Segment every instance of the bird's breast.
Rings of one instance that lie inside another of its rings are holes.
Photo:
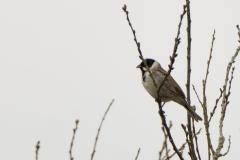
[[[143,76],[142,83],[147,92],[155,99],[157,98],[156,93],[157,95],[157,90],[153,82],[153,81],[148,72],[146,72]],[[154,79],[157,84],[156,79],[154,75]]]

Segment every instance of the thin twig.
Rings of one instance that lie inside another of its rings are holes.
[[[195,130],[195,126],[193,118],[192,120],[193,128],[193,132],[196,145],[196,149],[198,157],[199,160],[201,160],[201,156],[200,156],[198,143],[197,138],[198,140]],[[201,130],[201,129],[200,128],[200,130]]]
[[[107,114],[110,109],[110,108],[112,105],[114,101],[114,98],[111,103],[109,105],[103,117],[99,127],[98,130],[95,140],[93,151],[91,155],[91,160],[93,160],[94,155],[96,151],[96,147],[99,135],[103,122]]]
[[[164,139],[161,150],[160,149],[159,156],[159,160],[161,160],[161,157],[163,152],[166,147],[167,141],[167,137],[168,137],[166,132],[165,131],[163,126],[162,125],[162,130],[164,134]],[[169,126],[169,129],[171,129],[171,126]],[[168,150],[167,148],[166,151]]]
[[[140,148],[139,147],[135,160],[137,160],[140,152]]]
[[[211,142],[210,134],[209,129],[208,117],[207,110],[207,106],[206,91],[206,87],[207,79],[209,72],[210,62],[211,62],[213,46],[215,38],[215,29],[214,32],[212,36],[212,40],[210,52],[209,56],[209,60],[207,62],[207,69],[206,73],[205,80],[203,80],[203,105],[202,105],[204,117],[204,122],[206,133],[208,145],[208,159],[210,160],[210,153],[211,155],[210,151],[211,151],[213,155],[216,152],[213,149]]]
[[[186,142],[183,144],[182,145],[179,149],[179,152],[182,152],[185,147],[185,145],[188,143]],[[194,136],[198,136],[196,135],[200,134],[201,130],[201,127],[199,130]],[[169,159],[173,157],[176,153],[175,151],[174,153],[169,156]],[[165,158],[164,160],[166,160]],[[184,125],[184,127],[185,127],[185,126]]]
[[[216,33],[214,29],[214,32],[212,36],[212,40],[210,52],[209,56],[209,60],[207,62],[207,69],[204,82],[204,88],[203,93],[204,91],[204,96],[206,96],[205,91],[206,93],[206,85],[207,79],[209,72],[210,63],[212,58],[212,52],[215,39],[215,33]]]
[[[184,130],[186,137],[186,141],[188,145],[189,149],[189,152],[188,152],[192,160],[192,157],[190,153],[191,149],[191,145],[189,139],[187,138],[189,138],[188,134],[189,134],[187,130],[185,125],[181,124],[183,130]]]
[[[165,155],[168,159],[169,155],[168,157],[168,151],[167,140],[168,136],[163,126],[162,129],[162,130],[164,134],[164,139],[161,151],[159,153],[159,160],[161,159],[162,152],[163,152],[165,148],[166,151],[166,155]],[[172,126],[169,126],[169,130],[171,127]]]
[[[159,153],[159,160],[161,160],[161,158],[162,154],[165,148],[166,152],[165,150],[166,153],[164,154],[166,154],[163,158],[167,157],[165,158],[170,159],[168,154],[170,150],[169,150],[167,146],[167,142],[168,136],[163,126],[162,129],[162,130],[164,134],[164,140],[162,146],[162,148]],[[170,130],[172,126],[172,122],[170,120],[169,129]]]
[[[220,95],[216,100],[216,102],[212,112],[210,112],[210,117],[208,122],[209,124],[214,114],[217,107],[218,103],[222,96],[223,91],[222,90],[220,87]]]
[[[186,86],[187,90],[187,100],[189,104],[191,104],[190,93],[190,85],[191,67],[191,34],[191,19],[190,4],[190,0],[186,0],[187,14],[187,37],[188,41],[187,52],[187,82]],[[190,151],[189,149],[190,155],[192,160],[197,160],[197,159],[194,146],[194,142],[192,132],[191,120],[192,118],[188,112],[187,117],[187,126],[189,135],[190,145]]]
[[[169,159],[168,151],[169,153],[167,143],[167,137],[168,137],[166,132],[163,126],[162,128],[162,129],[164,133],[165,139],[164,143],[165,141],[165,150],[167,151],[165,151],[167,159]],[[170,130],[170,127],[169,128]]]
[[[238,39],[239,44],[240,42],[240,29],[239,25],[236,26],[238,30],[239,41]]]
[[[224,118],[225,116],[226,108],[229,103],[228,98],[230,94],[230,89],[227,94],[226,91],[226,89],[229,78],[229,73],[231,69],[233,63],[234,63],[237,56],[240,50],[240,46],[238,46],[235,53],[232,57],[230,62],[228,63],[226,75],[224,84],[223,89],[223,95],[221,107],[222,107],[221,115],[219,123],[219,135],[218,146],[214,155],[213,156],[213,160],[217,160],[218,159],[222,148],[223,148],[225,139],[222,131]],[[234,68],[232,71],[232,75],[234,70]],[[229,85],[231,85],[231,82],[229,82]],[[230,86],[229,89],[231,88]]]
[[[76,132],[78,128],[78,126],[79,120],[76,120],[75,122],[76,126],[73,130],[73,136],[71,141],[69,153],[70,157],[70,160],[73,160],[74,159],[72,155],[72,149],[73,145]]]
[[[165,148],[165,143],[166,139],[165,139],[162,146],[161,150],[159,152],[159,160],[161,160],[162,154]]]
[[[140,48],[140,42],[137,41],[136,32],[133,28],[129,18],[129,11],[127,11],[127,8],[126,3],[122,8],[125,13],[126,13],[127,19],[128,22],[133,34],[135,43],[136,43],[138,50],[139,54],[139,58],[141,59],[145,66],[145,67],[149,73],[155,87],[157,88],[157,85],[153,76],[149,69],[149,68],[142,54],[142,52]]]
[[[167,151],[165,151],[166,155],[165,155],[167,158],[167,160],[169,159],[169,154],[168,154],[170,150],[168,148],[167,142],[168,136],[163,126],[162,128],[162,132],[163,130],[165,140],[164,141],[165,150]],[[170,130],[172,126],[172,122],[170,120],[169,129]]]
[[[168,66],[169,68],[167,73],[164,78],[161,82],[158,88],[156,86],[157,90],[157,97],[161,98],[158,96],[163,85],[166,80],[170,74],[171,72],[174,68],[173,69],[173,64],[175,60],[176,56],[177,58],[177,52],[176,54],[178,47],[179,43],[180,45],[180,40],[179,36],[180,34],[180,30],[183,18],[186,12],[186,5],[184,5],[183,8],[183,12],[180,16],[180,21],[178,27],[177,35],[175,39],[175,42],[173,50],[172,56],[170,56],[170,64]]]
[[[185,147],[185,145],[188,143],[186,142],[183,144],[182,145],[179,149],[179,152],[182,152]],[[177,153],[175,152],[169,156],[169,160],[170,159]],[[163,160],[168,160],[166,158]]]
[[[225,118],[226,110],[227,106],[229,103],[228,99],[231,93],[230,90],[231,92],[231,86],[233,78],[233,75],[235,68],[234,66],[232,69],[231,76],[231,78],[229,82],[229,85],[227,86],[229,86],[227,95],[225,95],[227,103],[225,108],[224,109],[224,116]]]
[[[38,141],[36,147],[36,151],[35,152],[36,156],[36,160],[38,160],[38,152],[40,148],[40,141]]]
[[[193,89],[194,90],[199,102],[201,105],[202,107],[203,105],[203,104],[200,99],[194,85],[192,85]]]
[[[173,150],[177,153],[178,157],[182,160],[184,160],[184,157],[183,159],[182,155],[177,148],[174,142],[168,126],[167,127],[166,119],[164,114],[164,110],[163,112],[161,105],[161,101],[157,101],[159,106],[159,114],[161,118],[162,122],[162,124],[165,128],[166,132],[167,131],[170,143],[172,144]]]
[[[191,68],[191,39],[192,41],[191,36],[191,24],[190,9],[190,1],[188,0],[186,0],[187,12],[187,21],[188,25],[187,28],[187,37],[188,41],[187,52],[187,82],[186,86],[187,92],[187,99],[190,105],[190,84]]]

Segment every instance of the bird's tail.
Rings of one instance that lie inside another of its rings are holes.
[[[192,108],[189,104],[188,105],[187,103],[185,107],[188,112],[192,118],[196,120],[198,123],[198,121],[202,121],[202,119]]]

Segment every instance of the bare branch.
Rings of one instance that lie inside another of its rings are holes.
[[[140,48],[140,42],[138,42],[136,36],[136,32],[133,28],[129,18],[129,11],[127,11],[127,8],[126,3],[122,8],[125,13],[126,13],[127,19],[128,22],[133,34],[135,43],[136,43],[138,50],[139,54],[139,58],[141,59],[145,66],[145,67],[149,73],[155,87],[157,88],[157,85],[153,76],[149,69],[149,68],[142,54],[142,52]]]
[[[191,68],[191,39],[192,41],[191,36],[191,23],[190,8],[190,1],[188,0],[186,0],[187,12],[187,22],[188,26],[187,27],[187,38],[188,42],[187,49],[187,82],[186,86],[187,92],[187,99],[190,105],[191,100],[190,102],[190,84]]]
[[[169,155],[168,154],[170,150],[168,149],[167,140],[168,136],[163,126],[162,128],[164,135],[165,139],[164,143],[165,142],[166,155],[167,159],[169,159]],[[172,122],[170,120],[169,129],[170,130],[172,126]]]
[[[187,14],[187,38],[188,42],[187,49],[187,82],[186,86],[187,92],[187,100],[189,104],[191,104],[190,93],[190,85],[191,67],[191,34],[191,22],[190,5],[190,0],[186,0]],[[189,149],[190,155],[192,160],[197,160],[196,154],[195,151],[193,137],[192,133],[191,120],[192,119],[189,113],[187,115],[187,124],[189,136],[190,143]]]
[[[139,149],[136,156],[135,160],[137,160],[140,152],[140,147]]]
[[[178,150],[181,154],[183,150],[184,150],[185,146],[187,143],[188,142],[186,142],[183,144],[182,145]],[[176,152],[175,152],[169,156],[169,159],[171,159],[175,154],[176,156]],[[163,160],[168,160],[166,158]]]
[[[78,126],[79,120],[76,120],[75,122],[76,126],[73,130],[73,136],[71,141],[69,153],[70,157],[70,160],[73,160],[74,159],[72,155],[72,149],[73,145],[76,132],[78,128]]]
[[[187,130],[185,125],[181,124],[182,128],[185,133],[186,137],[186,143],[187,141],[189,151],[188,154],[191,158],[192,160],[193,158],[191,152],[191,143],[189,139],[188,138],[189,132]]]
[[[190,138],[188,136],[189,134],[187,130],[185,125],[181,124],[183,130],[184,130],[186,137],[186,141],[188,145],[189,149],[189,152],[188,152],[191,158],[192,158],[191,153],[190,155],[191,150],[191,146],[190,142],[188,138]]]
[[[173,67],[173,63],[174,63],[176,56],[177,58],[177,52],[176,54],[178,47],[178,46],[180,43],[180,37],[179,39],[181,24],[182,24],[182,20],[186,12],[186,7],[184,4],[183,8],[183,12],[180,16],[180,21],[178,27],[177,35],[175,39],[175,42],[173,52],[171,57],[170,55],[170,64],[167,66],[169,67],[168,71],[163,80],[159,85],[159,86],[157,90],[157,98],[163,85],[166,80],[167,79],[171,72],[174,68]]]
[[[161,160],[161,157],[164,150],[165,148],[166,152],[164,158],[166,157],[168,160],[169,158],[168,159],[169,155],[168,156],[169,151],[170,151],[167,146],[167,142],[168,136],[163,126],[162,129],[162,130],[164,134],[164,140],[162,146],[162,148],[159,153],[159,160]],[[172,126],[172,122],[170,120],[169,126],[169,130],[170,130]]]
[[[159,152],[159,160],[161,160],[162,154],[165,148],[165,146],[166,138],[163,142],[161,150]],[[163,126],[162,128],[164,128]]]
[[[226,108],[229,103],[228,98],[230,94],[231,84],[232,79],[233,77],[233,73],[234,69],[232,69],[232,73],[231,80],[229,82],[229,88],[228,93],[226,93],[226,89],[229,78],[229,73],[233,63],[234,63],[237,56],[240,50],[240,46],[238,46],[235,53],[232,57],[232,58],[227,67],[227,70],[224,84],[223,89],[223,95],[221,107],[222,107],[221,115],[219,123],[219,137],[218,146],[214,155],[213,156],[213,160],[217,160],[221,154],[220,155],[221,149],[222,149],[224,144],[225,138],[222,131],[224,118],[225,117],[226,109]]]
[[[162,129],[162,130],[164,134],[164,139],[163,146],[163,150],[165,148],[166,151],[165,152],[166,155],[165,155],[167,158],[168,160],[169,158],[168,152],[169,153],[167,142],[167,139],[168,137],[166,132],[163,126]],[[170,130],[171,127],[171,122],[169,128]]]
[[[198,143],[197,138],[198,140],[197,135],[195,131],[195,126],[193,118],[192,120],[193,128],[193,132],[196,145],[196,149],[198,157],[199,160],[201,160],[201,157],[199,151]],[[200,128],[199,133],[201,130]]]
[[[36,151],[35,152],[36,156],[36,160],[38,160],[38,152],[40,148],[40,141],[38,141],[36,147]]]
[[[210,63],[212,58],[212,54],[213,46],[215,39],[215,33],[216,33],[214,29],[214,32],[212,36],[212,42],[210,51],[209,60],[207,62],[207,69],[205,78],[204,83],[204,88],[203,93],[204,91],[204,96],[207,96],[205,95],[206,89],[206,85],[207,79],[209,72]]]
[[[204,117],[204,122],[206,133],[208,145],[208,159],[210,159],[210,153],[211,155],[210,151],[211,151],[213,155],[216,152],[213,149],[210,136],[209,127],[208,118],[207,109],[207,105],[206,90],[207,76],[208,78],[210,64],[212,56],[213,44],[214,44],[215,36],[215,29],[214,32],[212,36],[212,40],[210,52],[209,59],[207,62],[207,69],[206,73],[205,80],[203,80],[203,105],[202,105]]]
[[[201,105],[202,107],[203,105],[203,104],[200,99],[198,95],[194,85],[192,85],[193,89],[194,90],[199,102]]]
[[[161,105],[161,101],[157,101],[159,106],[159,114],[161,118],[162,122],[162,124],[165,128],[165,129],[167,132],[169,139],[169,140],[172,145],[173,149],[177,154],[181,160],[185,160],[184,159],[182,156],[182,155],[177,148],[174,142],[168,126],[167,125],[165,117],[164,112],[162,109]]]
[[[187,143],[186,141],[183,145],[182,143],[182,145],[179,149],[179,152],[182,152],[184,150],[185,146]],[[169,156],[169,159],[173,157],[176,153],[175,151],[174,153]],[[199,131],[193,136],[198,136],[196,135],[200,134],[201,130],[200,128]],[[165,158],[164,160],[166,160]],[[184,125],[184,127],[185,127],[185,126]]]
[[[216,103],[214,107],[212,112],[210,113],[210,117],[208,122],[209,124],[214,114],[217,107],[218,103],[222,96],[223,91],[222,90],[220,87],[220,96],[216,99]]]
[[[239,44],[240,42],[240,30],[239,25],[236,26],[238,30],[239,41],[238,39]]]
[[[97,136],[96,135],[94,146],[93,151],[91,155],[91,160],[93,160],[94,155],[96,151],[96,147],[99,135],[103,122],[107,114],[110,109],[110,108],[112,105],[114,101],[114,98],[111,103],[109,105],[103,117],[99,127],[98,129]]]

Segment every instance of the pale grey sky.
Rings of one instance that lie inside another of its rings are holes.
[[[95,155],[95,160],[131,160],[135,158],[138,148],[142,148],[138,160],[158,159],[158,153],[162,145],[163,137],[157,105],[144,89],[141,83],[141,72],[135,68],[140,62],[131,31],[126,20],[126,16],[122,9],[123,4],[127,4],[133,26],[141,43],[142,51],[145,57],[153,58],[160,62],[166,70],[169,63],[169,57],[172,53],[179,17],[182,12],[182,6],[186,2],[176,0],[172,1],[120,0],[85,1],[81,0],[43,0],[39,1],[25,0],[18,1],[10,0],[0,0],[0,76],[0,136],[0,160],[22,159],[27,160],[35,159],[35,146],[38,140],[42,141],[39,156],[39,160],[62,160],[69,159],[68,153],[75,120],[80,119],[79,127],[74,144],[73,155],[75,159],[90,159],[97,130],[104,112],[114,97],[115,101],[107,116],[102,128]],[[213,55],[207,87],[208,103],[209,111],[213,108],[216,99],[219,95],[219,89],[223,84],[227,65],[239,44],[237,34],[236,24],[240,24],[239,1],[202,0],[204,1],[191,1],[192,23],[192,75],[191,84],[195,85],[200,97],[202,97],[202,83],[206,70],[206,64],[209,54],[213,30],[216,29],[216,39],[213,51]],[[226,138],[231,135],[231,149],[227,157],[221,159],[235,159],[239,157],[240,135],[238,92],[240,77],[240,61],[238,57],[234,66],[236,66],[229,105],[224,125],[224,134]],[[172,120],[173,124],[172,133],[177,146],[181,146],[185,141],[185,136],[180,124],[186,124],[186,111],[180,106],[174,103],[167,103],[164,108],[166,115],[167,121]],[[185,92],[186,76],[186,19],[184,19],[181,31],[181,42],[172,75]],[[207,147],[203,122],[196,123],[196,128],[203,128],[198,140],[202,159],[206,159],[207,153]],[[214,149],[218,141],[218,121],[221,109],[217,109],[216,114],[212,121],[210,130]],[[192,104],[197,105],[197,113],[202,115],[202,111],[195,95],[191,89]],[[223,152],[227,150],[228,141],[225,142]],[[189,159],[186,148],[184,155],[185,159]]]

